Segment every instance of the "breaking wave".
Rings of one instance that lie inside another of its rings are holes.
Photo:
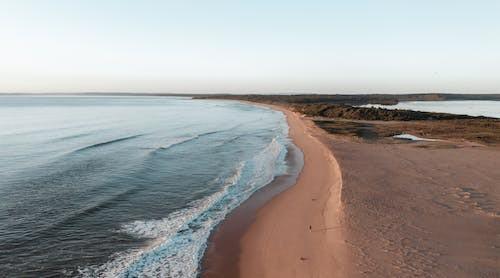
[[[147,239],[147,244],[143,248],[116,254],[104,265],[89,267],[80,270],[80,275],[86,277],[196,277],[199,270],[199,262],[205,250],[208,238],[212,229],[225,218],[228,213],[243,202],[254,192],[272,181],[276,175],[282,174],[286,169],[285,161],[286,149],[285,142],[275,138],[259,153],[250,160],[240,162],[229,177],[222,177],[216,178],[224,184],[219,191],[192,203],[188,207],[171,213],[162,219],[135,221],[124,224],[118,232],[128,234],[138,238]]]

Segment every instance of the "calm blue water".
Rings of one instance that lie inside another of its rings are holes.
[[[456,114],[462,114],[474,116],[485,116],[489,117],[500,118],[500,101],[414,101],[410,102],[401,102],[395,105],[365,105],[365,107],[377,107],[389,109],[398,109],[413,110],[427,112],[438,112]]]
[[[102,276],[135,277],[140,276],[195,277],[211,229],[221,221],[227,213],[261,187],[286,170],[285,153],[288,142],[285,118],[280,112],[232,102],[159,97],[0,96],[0,275],[29,277],[54,276]]]

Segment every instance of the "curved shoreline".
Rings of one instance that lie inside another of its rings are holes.
[[[206,278],[219,278],[224,277],[233,278],[239,276],[239,272],[238,263],[240,258],[241,250],[240,245],[235,243],[239,242],[255,219],[259,209],[273,198],[295,184],[297,178],[299,173],[302,168],[302,155],[296,146],[292,145],[288,147],[286,159],[289,169],[293,169],[289,173],[275,177],[272,182],[266,185],[255,192],[239,206],[229,213],[226,218],[213,230],[208,240],[207,248],[202,259],[202,276]]]
[[[331,277],[342,276],[347,266],[345,243],[341,228],[342,222],[341,190],[342,180],[339,165],[328,148],[314,136],[319,135],[319,129],[299,115],[284,108],[271,105],[253,104],[260,105],[283,112],[286,116],[289,127],[289,136],[304,155],[304,162],[302,170],[293,185],[282,189],[278,195],[274,195],[263,202],[256,210],[255,218],[247,219],[248,225],[236,238],[221,234],[220,229],[214,232],[213,238],[218,241],[215,245],[211,241],[203,260],[203,277],[243,277]],[[239,252],[237,258],[225,256],[214,251],[221,242],[231,246]],[[238,222],[236,214],[223,222],[222,227],[229,221]],[[217,261],[226,268],[213,268]]]

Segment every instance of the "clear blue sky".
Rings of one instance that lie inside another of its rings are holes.
[[[71,0],[52,1],[48,0],[0,0],[0,92],[65,92],[96,91],[200,93],[205,92],[240,93],[309,93],[378,93],[433,92],[500,93],[500,0],[417,0],[313,1],[233,1]]]

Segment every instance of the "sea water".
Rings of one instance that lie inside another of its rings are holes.
[[[21,277],[68,276],[95,277],[196,277],[199,273],[199,263],[205,249],[210,232],[228,213],[251,195],[255,191],[286,171],[287,125],[283,114],[272,110],[235,102],[166,97],[78,96],[0,96],[0,276]]]

